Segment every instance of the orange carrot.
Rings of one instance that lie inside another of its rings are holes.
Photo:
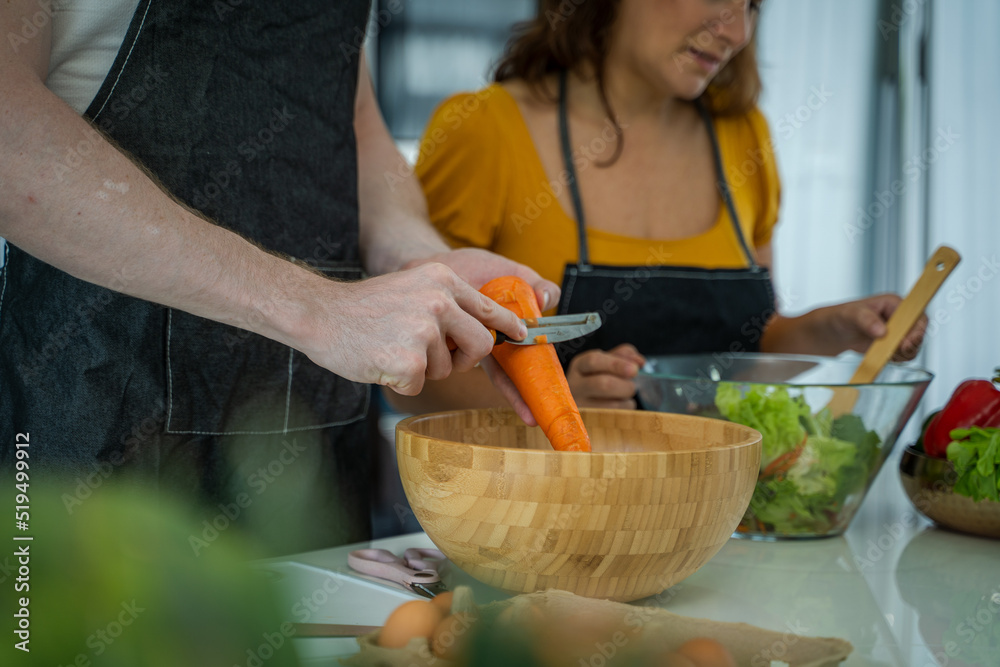
[[[513,382],[555,450],[564,451],[591,451],[590,441],[553,344],[520,345],[502,344],[494,348],[493,355]],[[524,319],[541,316],[533,289],[522,279],[512,276],[504,276],[492,280],[481,288],[481,292]]]
[[[805,446],[805,437],[802,442],[796,448],[785,453],[777,457],[768,464],[761,473],[761,477],[767,477],[785,473],[792,467],[799,458],[804,450]]]

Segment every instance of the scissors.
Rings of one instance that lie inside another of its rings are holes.
[[[422,548],[410,548],[405,551],[402,559],[386,549],[374,548],[351,551],[348,556],[348,565],[357,572],[398,583],[410,590],[431,599],[439,594],[448,591],[438,573],[438,563],[446,558],[443,553],[436,549]]]

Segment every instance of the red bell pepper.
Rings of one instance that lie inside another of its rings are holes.
[[[945,458],[947,447],[951,440],[950,434],[953,429],[975,426],[986,428],[1000,426],[1000,391],[994,383],[1000,382],[1000,368],[992,380],[974,379],[963,381],[955,390],[943,409],[932,418],[923,435],[924,450],[929,456]]]

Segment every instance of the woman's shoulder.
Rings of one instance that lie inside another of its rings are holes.
[[[535,112],[546,112],[554,109],[557,98],[557,80],[555,75],[550,75],[534,85],[522,79],[512,79],[504,81],[498,84],[517,105],[522,111]]]
[[[437,129],[450,132],[474,132],[479,130],[493,132],[499,127],[509,125],[514,118],[517,111],[516,103],[502,84],[494,83],[475,91],[465,91],[453,94],[441,102],[435,110],[428,126],[429,131]]]
[[[750,160],[760,168],[752,171],[759,172],[766,181],[776,181],[776,162],[775,147],[767,119],[758,107],[755,106],[743,112],[716,118],[714,124],[716,129],[724,163],[731,166],[736,165],[750,167]]]
[[[722,116],[714,119],[719,132],[731,134],[738,138],[760,144],[765,144],[770,148],[771,136],[768,120],[759,107],[755,105],[747,110],[739,113]]]
[[[454,94],[447,98],[436,108],[431,122],[442,123],[456,128],[463,121],[472,117],[481,122],[490,122],[514,126],[539,114],[552,113],[555,104],[554,89],[555,81],[543,81],[538,87],[519,79],[513,79],[490,84],[476,91],[467,91]]]

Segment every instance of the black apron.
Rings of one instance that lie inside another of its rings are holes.
[[[622,343],[632,343],[644,356],[716,352],[739,352],[758,351],[763,325],[775,312],[774,296],[769,271],[758,264],[743,235],[725,176],[717,139],[710,115],[699,102],[699,108],[711,140],[719,190],[729,214],[734,232],[750,267],[744,269],[710,269],[652,264],[639,266],[595,265],[590,263],[585,218],[572,156],[566,105],[566,74],[560,75],[559,126],[561,148],[578,227],[579,261],[565,267],[558,313],[562,314],[599,311],[603,319],[603,326],[592,334],[557,346],[562,363],[567,366],[572,358],[581,352],[592,349],[608,350]]]
[[[31,434],[33,470],[68,473],[64,499],[69,512],[110,478],[127,477],[202,501],[205,530],[196,534],[207,545],[232,523],[247,526],[274,552],[290,552],[368,538],[372,469],[370,387],[345,380],[313,364],[305,356],[269,339],[82,282],[10,245],[0,298],[0,424]],[[180,201],[271,251],[307,263],[333,278],[362,278],[359,250],[356,147],[352,123],[361,43],[369,10],[368,0],[227,3],[198,0],[141,0],[115,63],[85,116],[140,162]],[[71,170],[87,159],[83,142],[68,155],[65,166]],[[13,437],[3,436],[1,468],[11,464]],[[121,185],[105,182],[110,197]]]

